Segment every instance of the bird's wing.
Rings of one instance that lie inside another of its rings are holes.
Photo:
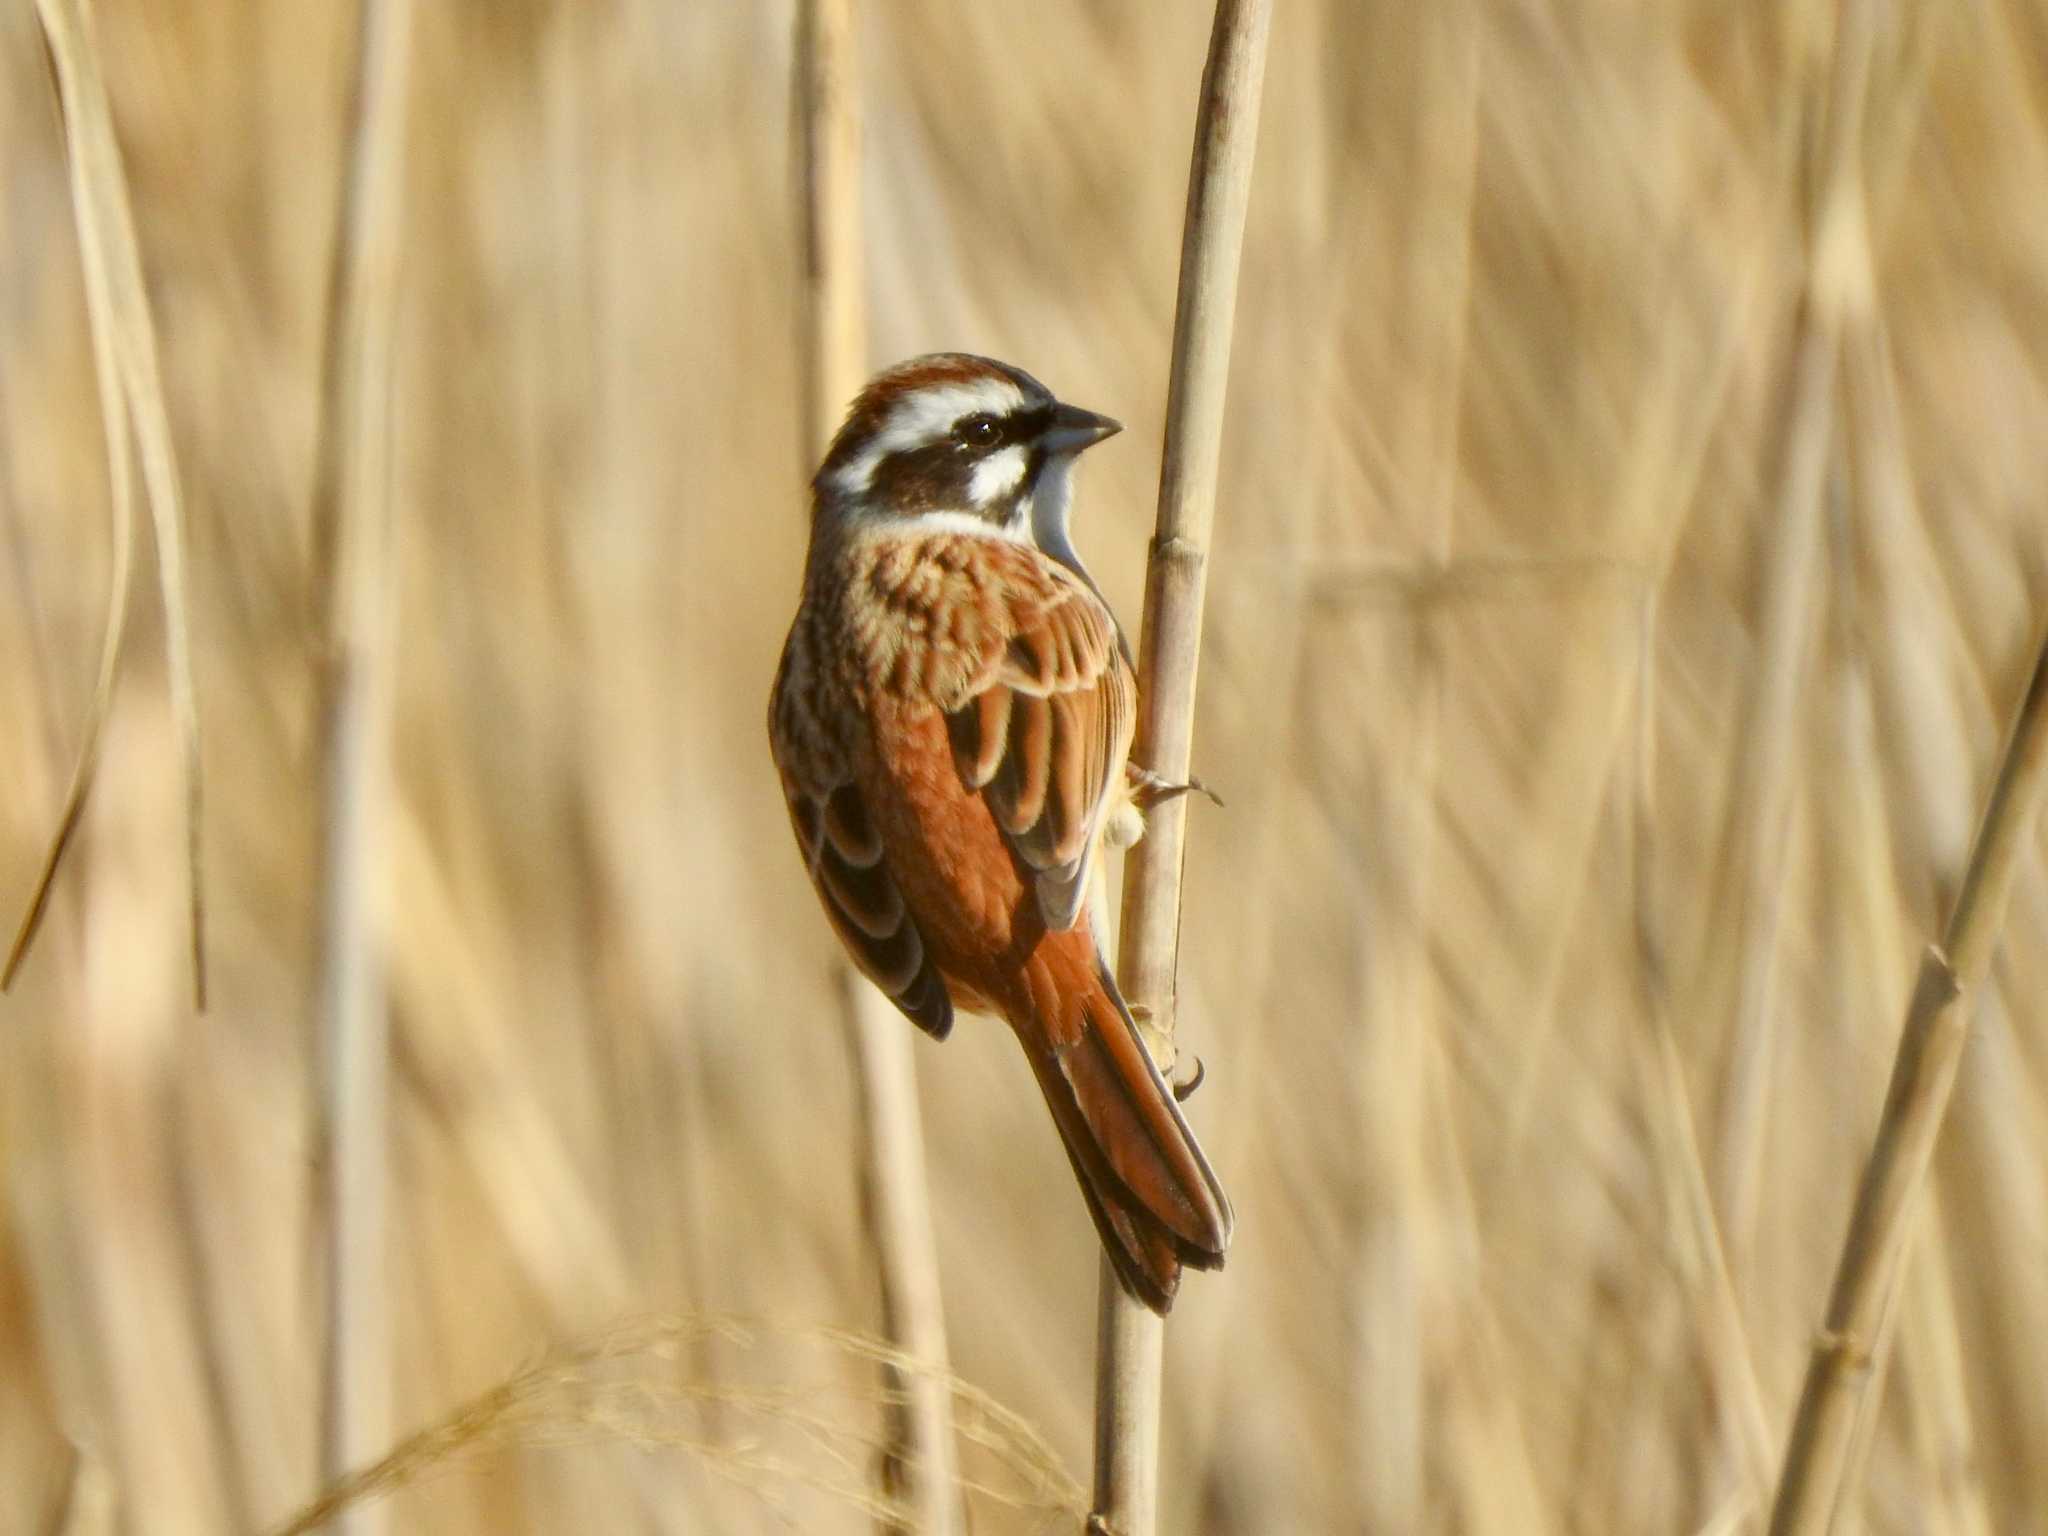
[[[801,631],[793,633],[771,698],[770,735],[792,822],[808,869],[830,920],[859,969],[913,1022],[936,1039],[944,1039],[953,1026],[953,1003],[884,856],[883,840],[855,779],[844,747],[811,710],[811,661]]]
[[[983,604],[975,657],[951,695],[934,698],[946,717],[956,765],[965,785],[983,795],[1010,846],[1033,872],[1040,909],[1049,929],[1070,929],[1079,918],[1102,823],[1121,791],[1135,724],[1136,686],[1113,616],[1085,581],[1027,546],[990,543],[981,558],[997,568],[987,588],[997,599]]]

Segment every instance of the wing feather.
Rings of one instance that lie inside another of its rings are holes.
[[[883,855],[882,839],[867,813],[865,802],[851,784],[841,784],[832,791],[824,806],[825,826],[833,846],[848,865],[863,869],[878,865]]]
[[[945,1039],[953,1024],[953,1002],[888,864],[881,832],[833,737],[809,715],[800,690],[790,685],[791,658],[787,652],[774,696],[771,735],[792,821],[806,864],[832,924],[858,968],[916,1025],[937,1039]]]
[[[974,715],[978,740],[969,787],[980,789],[991,780],[1000,766],[1007,745],[1012,708],[1012,697],[1008,689],[988,689],[978,699]]]
[[[981,665],[972,669],[966,695],[947,704],[949,734],[962,781],[981,791],[1014,850],[1034,872],[1041,912],[1050,927],[1069,928],[1079,919],[1099,831],[1121,784],[1135,724],[1135,681],[1120,633],[1102,601],[1086,583],[1028,548],[999,547],[1010,568],[1001,573],[1011,601],[1001,608]]]

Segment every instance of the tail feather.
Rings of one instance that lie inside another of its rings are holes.
[[[1084,1148],[1093,1147],[1084,1126],[1074,1135],[1057,1112],[1063,1144],[1105,1251],[1125,1289],[1152,1310],[1163,1315],[1171,1309],[1184,1261],[1170,1233],[1128,1206],[1106,1202],[1104,1190],[1114,1188],[1114,1178],[1096,1156],[1092,1170]]]
[[[1107,1252],[1129,1292],[1158,1312],[1170,1309],[1183,1267],[1220,1268],[1234,1224],[1229,1202],[1152,1059],[1114,984],[1083,935],[1075,935],[1085,953],[1050,956],[1042,974],[1033,977],[1033,1017],[1018,1028]],[[1060,934],[1046,948],[1069,949]]]

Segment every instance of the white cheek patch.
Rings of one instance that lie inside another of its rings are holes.
[[[1007,379],[991,376],[963,384],[937,386],[920,390],[901,401],[865,449],[832,476],[833,489],[846,496],[857,496],[869,490],[876,468],[890,455],[944,439],[960,416],[978,413],[1005,416],[1024,405],[1023,391]]]
[[[976,464],[969,481],[969,500],[977,507],[986,507],[1015,495],[1029,467],[1023,445],[1014,445],[987,456]]]

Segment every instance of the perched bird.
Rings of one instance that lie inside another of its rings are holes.
[[[958,1008],[997,1015],[1010,1023],[1041,1087],[1110,1259],[1128,1290],[1157,1312],[1170,1308],[1183,1266],[1220,1267],[1232,1231],[1231,1206],[1148,1052],[1100,952],[1088,895],[1099,845],[1136,837],[1147,779],[1129,766],[1137,687],[1127,643],[1068,534],[1072,471],[1080,453],[1121,429],[1116,422],[1060,402],[1026,372],[979,356],[935,353],[880,373],[856,398],[816,475],[804,590],[770,697],[770,738],[799,845],[828,917],[857,965],[918,1027],[943,1040]]]

